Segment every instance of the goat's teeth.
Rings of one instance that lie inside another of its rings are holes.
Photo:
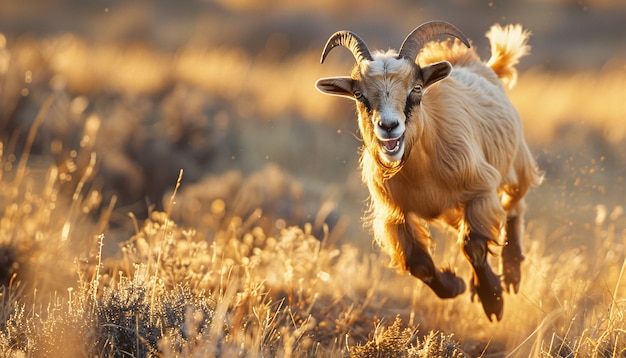
[[[399,138],[394,140],[389,140],[381,141],[381,143],[387,152],[392,153],[394,153],[398,151],[400,147],[400,142]]]
[[[396,140],[388,140],[383,142],[384,146],[389,150],[393,150],[396,146],[397,142]]]

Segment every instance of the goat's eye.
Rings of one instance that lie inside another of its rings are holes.
[[[421,93],[422,89],[422,85],[418,84],[419,85],[415,85],[413,88],[413,91],[419,93]]]
[[[363,95],[360,91],[356,90],[353,93],[353,94],[355,98],[356,99],[360,99]]]

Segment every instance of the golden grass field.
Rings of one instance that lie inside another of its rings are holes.
[[[0,355],[8,357],[302,357],[610,357],[626,355],[626,189],[626,59],[618,51],[600,66],[572,67],[557,71],[536,61],[523,69],[510,97],[522,116],[527,139],[545,175],[544,183],[529,193],[522,282],[519,295],[505,294],[504,319],[491,324],[468,292],[453,300],[440,300],[423,284],[406,273],[393,272],[361,223],[367,197],[358,173],[358,134],[352,104],[318,95],[312,84],[320,77],[349,72],[350,58],[338,55],[320,66],[319,53],[331,29],[297,48],[283,32],[270,33],[254,51],[240,43],[211,45],[194,38],[169,48],[138,39],[109,40],[75,32],[47,34],[0,34]],[[452,235],[435,227],[435,263],[453,266],[461,276],[470,278],[470,268]],[[335,11],[345,15],[349,6],[322,2],[310,8],[287,5],[286,13]],[[219,11],[252,13],[266,6],[240,1],[215,3]],[[591,4],[609,11],[620,4],[599,0]],[[477,33],[482,34],[492,23],[486,21]],[[102,29],[97,21],[89,27]]]

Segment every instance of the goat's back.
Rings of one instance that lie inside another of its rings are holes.
[[[517,182],[527,189],[529,184],[537,184],[541,179],[524,139],[521,121],[516,110],[504,91],[503,85],[513,86],[517,77],[517,71],[514,67],[522,56],[527,55],[530,47],[526,44],[529,34],[518,25],[509,25],[503,28],[498,25],[493,25],[487,34],[491,43],[492,57],[486,62],[481,61],[474,48],[468,49],[458,41],[429,42],[418,56],[420,65],[424,65],[441,61],[449,61],[454,68],[449,78],[439,83],[431,89],[423,103],[424,109],[431,116],[438,119],[434,124],[438,129],[439,134],[450,137],[463,137],[458,140],[473,143],[470,147],[482,152],[483,158],[500,172],[504,183]]]
[[[491,50],[491,57],[484,63],[509,89],[515,85],[517,78],[517,71],[515,67],[521,58],[529,54],[531,48],[527,43],[530,33],[522,28],[521,25],[508,25],[503,27],[495,23],[486,34],[490,42]],[[476,65],[483,64],[473,48],[469,49],[457,40],[453,41],[449,40],[440,42],[434,41],[426,44],[418,57],[420,66],[441,61],[448,61],[455,67],[474,67],[474,71],[480,71],[481,66]],[[482,75],[493,80],[491,72],[486,70]]]

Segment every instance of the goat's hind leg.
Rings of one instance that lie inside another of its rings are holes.
[[[503,282],[506,290],[509,292],[511,287],[516,294],[519,290],[521,277],[521,263],[524,259],[522,252],[522,244],[524,228],[523,227],[524,223],[523,216],[525,208],[524,200],[522,199],[515,205],[515,209],[510,211],[507,217],[506,228],[506,242],[502,250],[501,261],[503,278]]]

